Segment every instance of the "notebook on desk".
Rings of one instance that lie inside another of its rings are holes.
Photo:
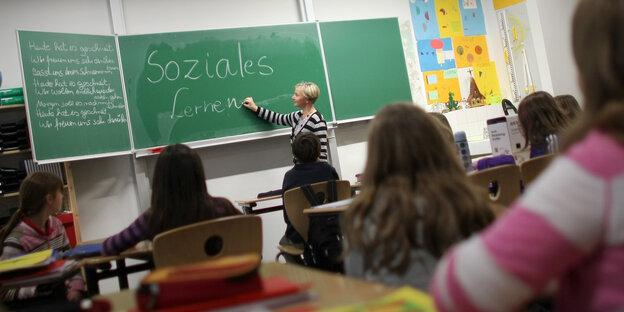
[[[80,258],[96,256],[101,255],[102,243],[94,243],[90,244],[80,245],[67,251],[62,254],[62,258],[66,259],[71,258]]]

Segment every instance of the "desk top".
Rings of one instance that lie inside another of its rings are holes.
[[[271,200],[276,199],[281,199],[283,195],[279,194],[278,195],[274,195],[265,197],[252,199],[242,200],[235,200],[236,203],[240,205],[247,205],[259,202]]]
[[[316,299],[281,308],[276,311],[283,311],[283,312],[308,308],[313,309],[324,308],[367,301],[385,296],[396,289],[379,283],[375,283],[348,277],[339,274],[331,273],[292,264],[285,264],[273,262],[262,262],[260,269],[261,277],[282,276],[296,283],[305,283],[312,282],[312,287],[310,291],[318,297]],[[127,310],[136,306],[135,295],[135,290],[126,290],[120,292],[104,295],[94,297],[94,299],[104,299],[109,300],[112,305],[112,310]]]
[[[333,213],[338,212],[345,212],[352,202],[354,198],[349,198],[342,200],[328,203],[320,205],[314,206],[312,208],[304,209],[302,213],[306,214]]]

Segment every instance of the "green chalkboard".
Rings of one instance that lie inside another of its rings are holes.
[[[381,19],[326,22],[321,22],[320,26],[336,118],[337,121],[363,117],[374,116],[379,109],[385,104],[396,101],[412,101],[410,88],[397,18],[392,18]]]
[[[275,129],[275,126],[258,118],[241,104],[245,97],[252,96],[258,105],[282,113],[289,113],[296,110],[291,99],[294,84],[303,81],[313,81],[321,88],[321,95],[314,106],[330,121],[331,111],[317,27],[314,22],[286,25],[124,36],[118,38],[134,145],[135,149],[143,149],[178,142],[190,142]]]
[[[19,42],[32,147],[35,161],[47,161],[111,153],[130,152],[131,146],[114,35],[106,36],[24,31],[18,31]]]

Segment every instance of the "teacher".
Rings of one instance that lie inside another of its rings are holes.
[[[299,133],[306,132],[310,132],[314,134],[319,138],[321,145],[320,159],[327,162],[327,152],[328,148],[327,133],[327,124],[320,112],[317,111],[314,104],[319,95],[320,91],[317,85],[311,82],[302,82],[294,85],[294,93],[292,97],[295,107],[301,108],[301,110],[286,114],[282,114],[274,112],[256,105],[252,97],[247,97],[243,102],[244,106],[256,113],[257,116],[269,122],[281,125],[287,125],[292,127],[290,142],[292,144],[295,138]]]

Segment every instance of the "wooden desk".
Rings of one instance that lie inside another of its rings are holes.
[[[327,213],[341,213],[345,211],[349,207],[353,200],[353,197],[348,199],[342,200],[334,202],[324,204],[312,207],[313,208],[304,209],[302,213],[309,215],[313,215]]]
[[[106,278],[117,277],[120,289],[128,289],[128,274],[154,269],[152,257],[152,251],[150,247],[149,249],[139,249],[127,250],[116,256],[101,256],[86,258],[80,261],[84,270],[88,295],[90,296],[99,294],[99,281]],[[144,260],[144,262],[129,266],[127,266],[125,261],[127,258],[140,260]],[[116,268],[111,270],[111,262],[116,262]]]
[[[283,307],[278,310],[284,312],[298,310],[309,310],[321,308],[325,308],[367,301],[383,297],[397,289],[385,285],[347,277],[343,275],[330,273],[294,264],[285,264],[273,262],[262,262],[260,269],[260,273],[262,277],[280,276],[288,279],[296,283],[305,283],[312,282],[312,287],[310,292],[317,296],[313,300]],[[114,311],[131,309],[136,307],[135,290],[125,290],[120,292],[106,295],[98,296],[94,299],[105,299],[111,302]]]
[[[253,210],[253,207],[257,207],[257,203],[271,200],[280,199],[281,201],[282,195],[281,194],[260,198],[244,200],[234,200],[242,209],[245,214],[259,214],[271,212],[276,211],[283,210],[283,203],[278,205],[265,208]]]

